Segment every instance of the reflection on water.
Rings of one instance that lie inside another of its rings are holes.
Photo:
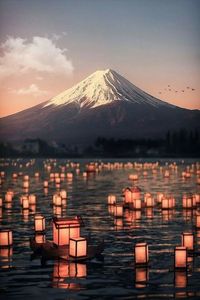
[[[6,172],[1,179],[1,199],[8,190],[14,193],[12,201],[4,203],[0,210],[0,219],[1,227],[7,227],[13,230],[13,247],[0,248],[0,291],[3,299],[19,299],[44,297],[44,299],[121,299],[147,298],[151,299],[170,298],[200,298],[200,228],[195,227],[197,223],[196,218],[200,211],[199,201],[200,185],[196,184],[200,173],[200,166],[190,160],[183,162],[179,159],[175,165],[172,161],[166,162],[129,162],[125,160],[121,163],[99,163],[99,172],[92,174],[85,173],[85,165],[86,161],[82,160],[72,163],[67,160],[27,160],[18,159],[14,160],[0,161],[1,170]],[[85,263],[70,263],[63,260],[48,261],[44,265],[39,258],[33,256],[29,244],[30,237],[35,237],[36,243],[42,243],[48,240],[52,240],[52,224],[51,220],[53,216],[74,216],[81,215],[85,224],[80,235],[87,236],[90,232],[90,239],[95,244],[99,240],[105,240],[104,261],[95,260]],[[117,204],[121,205],[123,201],[122,191],[125,187],[138,185],[142,189],[141,200],[145,199],[147,206],[137,210],[123,209],[123,214],[116,212],[116,207],[108,204],[108,195],[115,195]],[[188,256],[188,270],[174,270],[174,246],[181,246],[181,233],[194,231],[194,243],[195,251]],[[134,265],[134,247],[136,243],[147,243],[149,248],[149,265],[139,267]],[[34,218],[37,213],[45,217],[46,223],[46,232],[34,234]],[[67,189],[67,198],[62,200],[62,205],[53,205],[53,195]],[[24,209],[19,198],[30,194],[36,195],[36,201],[29,202],[29,207]],[[164,197],[169,200],[175,198],[175,206],[163,210],[161,204]],[[194,205],[189,208],[183,208],[183,196],[188,205]],[[28,185],[24,178],[25,174],[29,176]]]

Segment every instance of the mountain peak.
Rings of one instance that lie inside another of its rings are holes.
[[[108,68],[104,70],[98,70],[71,88],[66,90],[60,94],[50,100],[44,107],[52,105],[54,106],[67,105],[71,103],[75,103],[81,108],[94,108],[103,105],[109,104],[114,101],[128,101],[132,103],[143,104],[141,103],[151,105],[157,107],[161,105],[170,105],[149,95],[134,85],[126,79],[113,70]]]

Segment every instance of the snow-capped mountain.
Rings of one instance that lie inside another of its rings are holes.
[[[59,106],[60,105],[67,105],[74,102],[75,103],[82,108],[82,107],[93,108],[113,102],[119,100],[128,101],[132,103],[136,103],[140,104],[145,103],[156,107],[166,105],[170,105],[153,97],[144,92],[116,72],[110,69],[106,69],[95,72],[85,79],[71,88],[63,92],[50,100],[44,107],[51,105]]]
[[[128,138],[159,137],[165,135],[168,130],[174,130],[182,128],[190,129],[199,128],[200,111],[184,109],[167,103],[156,98],[146,93],[131,83],[126,79],[113,70],[108,69],[103,71],[97,71],[76,85],[48,101],[10,116],[6,117],[0,119],[0,140],[21,140],[27,138],[40,138],[46,140],[52,140],[72,144],[87,144],[91,143],[98,137]]]

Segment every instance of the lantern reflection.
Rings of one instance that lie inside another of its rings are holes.
[[[149,272],[148,268],[141,267],[141,268],[136,267],[135,270],[135,287],[138,288],[143,288],[147,286],[147,283],[149,279]]]
[[[0,247],[8,247],[12,246],[13,241],[13,237],[12,232],[10,229],[1,229],[0,232]]]
[[[65,261],[57,261],[54,263],[53,274],[53,287],[55,288],[74,289],[80,289],[80,284],[73,280],[76,280],[76,278],[83,278],[87,276],[87,271],[86,264],[82,263],[69,263]]]
[[[9,269],[11,267],[12,259],[13,251],[12,247],[7,247],[1,248],[0,246],[0,269]]]
[[[187,272],[183,270],[175,270],[174,275],[174,284],[176,288],[186,288],[187,284]]]

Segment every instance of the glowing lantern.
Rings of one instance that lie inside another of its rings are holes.
[[[35,175],[36,178],[39,178],[39,172],[36,172]]]
[[[2,198],[0,198],[0,207],[2,207],[3,203]]]
[[[46,188],[48,188],[48,181],[46,179],[43,183],[43,187]]]
[[[115,207],[115,214],[114,212],[115,217],[122,217],[123,215],[123,205],[119,204],[118,203]]]
[[[7,229],[0,229],[0,247],[7,247],[12,246],[13,241],[12,232],[11,230]]]
[[[130,174],[129,177],[130,180],[134,180],[134,181],[138,180],[138,175],[136,174]]]
[[[69,245],[69,255],[73,257],[83,257],[87,256],[87,240],[85,238],[79,237],[77,238],[70,238]]]
[[[56,177],[55,179],[55,183],[58,184],[60,184],[61,181],[59,177]]]
[[[61,206],[62,204],[62,199],[59,195],[55,195],[54,199],[52,200],[54,200],[53,204],[57,206]]]
[[[69,181],[73,180],[73,173],[67,173],[67,180],[71,180]]]
[[[45,218],[41,215],[36,215],[34,219],[34,228],[36,232],[41,232],[45,230]]]
[[[183,232],[182,235],[182,246],[187,248],[189,250],[193,250],[194,248],[194,237],[193,233],[189,233]]]
[[[187,248],[185,247],[175,247],[174,264],[175,268],[187,268]]]
[[[29,181],[29,175],[25,175],[24,177],[24,181]]]
[[[164,194],[162,193],[158,193],[157,196],[157,202],[160,203],[161,203],[163,198],[164,198]]]
[[[200,228],[200,214],[197,214],[196,217],[196,225],[195,223],[196,227],[196,228]]]
[[[126,203],[132,203],[135,201],[133,200],[140,199],[140,197],[141,189],[138,187],[132,187],[130,188],[125,188],[123,192],[125,198],[124,201]]]
[[[5,195],[5,202],[8,202],[6,203],[11,202],[12,202],[12,200],[14,193],[11,191],[7,191]]]
[[[116,196],[114,195],[109,195],[108,198],[108,203],[109,205],[113,205],[116,204]]]
[[[23,197],[22,200],[22,208],[25,209],[29,209],[29,199],[27,197]]]
[[[71,238],[75,238],[80,237],[80,226],[83,225],[82,219],[80,217],[76,217],[74,218],[53,218],[53,242],[59,246],[66,245],[70,244],[69,243],[69,239]]]
[[[147,196],[145,203],[146,201],[146,207],[153,207],[154,205],[154,200],[150,195],[148,198]]]
[[[137,243],[135,246],[135,264],[147,264],[149,260],[148,247],[147,243]]]
[[[28,189],[29,187],[29,181],[24,181],[23,183],[23,187],[24,189]]]
[[[13,179],[17,179],[18,176],[17,173],[13,173],[12,176]]]
[[[170,177],[170,173],[169,170],[165,170],[164,175],[165,178],[169,178]]]
[[[190,209],[193,207],[193,201],[192,197],[183,196],[182,203],[183,208]]]
[[[35,206],[36,202],[36,196],[34,194],[30,194],[28,198],[29,198],[29,204],[32,205],[34,204]]]
[[[134,209],[139,210],[142,208],[142,201],[140,199],[136,199],[134,202]]]
[[[60,193],[61,198],[63,199],[67,199],[67,191],[65,190],[61,190]]]

